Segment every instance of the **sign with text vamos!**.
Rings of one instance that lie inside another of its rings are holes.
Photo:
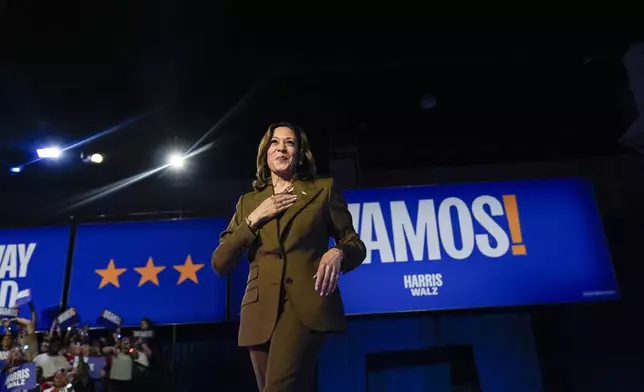
[[[363,266],[341,278],[341,289],[347,314],[358,314],[525,305],[618,298],[618,288],[591,184],[582,179],[553,179],[515,182],[466,184],[345,191],[355,228],[369,250]]]
[[[18,299],[18,294],[23,290],[30,289],[31,298],[38,312],[51,307],[60,306],[62,295],[70,233],[69,227],[43,227],[23,229],[0,229],[0,308],[4,309],[12,307]],[[25,303],[20,308],[20,317],[31,319],[31,311]],[[50,326],[46,322],[43,317],[38,317],[38,330],[48,330]]]
[[[95,320],[106,308],[122,317],[122,326],[137,326],[142,318],[147,317],[157,324],[215,322],[224,321],[226,305],[226,280],[216,276],[209,264],[213,249],[218,240],[219,233],[225,229],[227,222],[223,219],[188,219],[167,221],[93,224],[80,225],[77,231],[70,287],[69,302],[90,325],[96,326]]]

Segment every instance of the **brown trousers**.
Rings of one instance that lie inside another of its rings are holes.
[[[250,348],[250,355],[258,386],[259,392],[304,392],[313,391],[315,386],[315,373],[318,355],[326,334],[322,332],[312,331],[301,323],[294,311],[290,301],[285,297],[282,304],[277,322],[270,341],[260,346],[254,346]]]

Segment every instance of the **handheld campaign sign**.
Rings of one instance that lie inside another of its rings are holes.
[[[5,318],[9,319],[13,318],[18,317],[19,313],[19,308],[7,307],[0,307],[0,318]]]
[[[28,362],[18,367],[12,371],[6,374],[4,381],[4,391],[9,392],[19,392],[31,389],[36,388],[37,384],[37,379],[36,364],[33,362]]]
[[[44,228],[14,229],[6,229],[0,230],[0,307],[11,308],[17,301],[27,304],[30,296],[39,310],[61,304],[63,286],[70,232],[69,227],[46,227]],[[38,320],[38,329],[47,329],[51,326],[44,320]],[[21,314],[30,314],[30,309],[25,305],[21,305]],[[30,288],[29,295],[25,296],[24,290]]]
[[[340,287],[347,314],[365,314],[528,305],[617,298],[619,294],[607,245],[591,184],[583,179],[551,179],[546,180],[353,190],[344,193],[356,230],[367,247],[367,257],[360,267],[340,278]],[[235,272],[232,281],[232,296],[237,314],[246,284],[248,266],[240,263],[240,271]]]
[[[4,308],[0,308],[0,319],[5,320],[10,320],[15,318],[19,316],[19,308],[6,308],[2,307]],[[3,322],[0,326],[0,335],[9,334],[18,330],[18,326],[16,321],[12,321],[6,324]]]
[[[105,368],[106,364],[106,359],[102,355],[97,357],[86,357],[90,370],[90,377],[93,379],[101,379],[101,371]]]
[[[21,290],[16,297],[15,302],[12,306],[16,306],[18,307],[26,305],[30,303],[32,299],[31,294],[31,290],[29,289],[24,289],[26,290]]]
[[[77,232],[69,297],[69,303],[73,305],[83,314],[99,314],[105,307],[118,314],[124,321],[123,327],[138,325],[142,317],[148,317],[160,324],[200,322],[218,322],[224,320],[226,307],[226,279],[217,277],[210,268],[210,259],[219,234],[228,225],[224,219],[189,219],[173,221],[140,222],[79,225]]]
[[[89,374],[92,379],[101,379],[101,371],[106,367],[106,361],[105,357],[101,356],[93,356],[89,357],[82,357],[87,364],[89,368]],[[78,356],[74,358],[73,367],[78,368],[79,358]]]
[[[56,319],[59,326],[64,329],[66,328],[70,328],[74,326],[80,322],[80,317],[75,307],[73,307],[66,310],[59,315]]]
[[[99,317],[98,316],[97,323],[98,325],[113,330],[117,329],[122,323],[122,318],[115,313],[105,308]]]
[[[136,330],[134,331],[133,332],[133,337],[134,337],[143,341],[149,340],[154,338],[154,331],[152,330]]]

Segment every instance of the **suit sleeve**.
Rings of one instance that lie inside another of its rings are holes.
[[[243,200],[243,195],[239,200],[236,207],[236,211],[226,230],[220,234],[219,244],[213,253],[212,258],[212,267],[219,276],[225,276],[235,267],[241,256],[247,248],[256,238],[255,234],[245,222],[245,217],[242,210]]]
[[[332,229],[331,227],[332,235],[336,243],[335,247],[343,252],[344,258],[342,265],[342,272],[346,273],[358,267],[364,260],[366,256],[366,247],[356,232],[353,226],[353,221],[346,202],[344,198],[331,178],[329,188],[329,201]]]

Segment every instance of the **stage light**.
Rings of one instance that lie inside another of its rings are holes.
[[[55,147],[49,147],[51,148],[47,148],[37,149],[37,153],[39,158],[58,158],[60,157],[62,153],[60,149]]]
[[[98,164],[102,163],[104,158],[103,157],[101,154],[95,153],[90,156],[90,160],[92,163],[96,163]]]
[[[175,168],[179,169],[183,167],[184,161],[184,157],[179,154],[172,154],[169,159],[168,161],[170,165],[171,166]]]
[[[12,173],[20,173],[22,170],[22,168],[20,167],[11,167],[10,170]]]

